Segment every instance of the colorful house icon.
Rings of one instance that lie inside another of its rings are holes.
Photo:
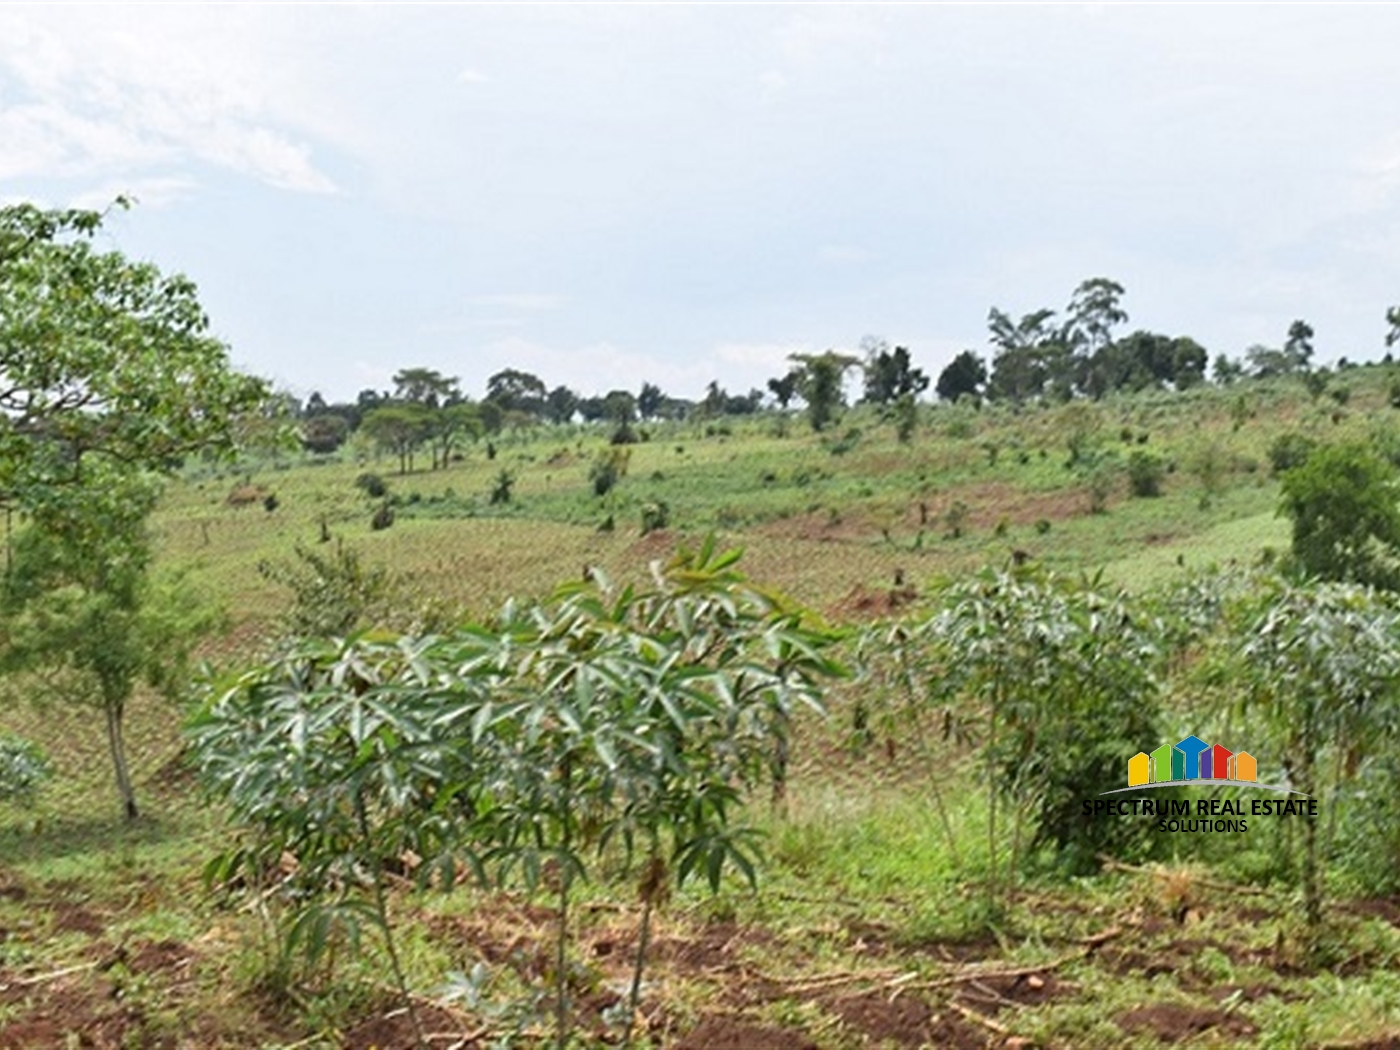
[[[1209,777],[1209,757],[1205,758],[1206,770],[1202,771],[1202,760],[1203,752],[1207,757],[1210,751],[1210,745],[1191,734],[1175,745],[1175,749],[1183,755],[1184,779],[1196,779],[1203,776]]]
[[[1222,745],[1209,745],[1193,735],[1175,745],[1165,744],[1150,753],[1140,752],[1128,760],[1128,787],[1179,780],[1207,779],[1257,782],[1257,762],[1248,752],[1233,753]]]

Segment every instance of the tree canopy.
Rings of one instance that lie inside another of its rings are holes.
[[[119,253],[97,251],[93,242],[104,215],[85,210],[47,211],[25,203],[0,208],[0,492],[21,502],[41,484],[78,479],[88,456],[99,455],[136,469],[168,470],[187,454],[203,450],[230,452],[236,443],[238,419],[260,405],[268,392],[263,381],[231,370],[224,345],[208,334],[208,320],[191,281],[181,275],[165,276],[152,264],[131,261]]]
[[[1302,464],[1282,473],[1282,511],[1292,519],[1292,553],[1298,568],[1305,574],[1329,580],[1367,584],[1389,589],[1400,589],[1400,509],[1397,505],[1396,469],[1365,446],[1346,444],[1320,448],[1308,454]]]

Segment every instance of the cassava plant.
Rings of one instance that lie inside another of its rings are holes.
[[[1101,591],[1098,581],[1071,582],[1032,570],[989,574],[949,589],[923,633],[942,672],[931,684],[930,701],[942,705],[963,705],[980,718],[983,737],[981,756],[988,796],[988,891],[994,901],[1002,891],[1001,858],[1005,846],[1001,804],[1012,809],[1008,874],[1014,880],[1022,853],[1025,821],[1035,820],[1030,846],[1053,845],[1063,865],[1081,870],[1091,867],[1099,851],[1132,848],[1143,831],[1141,823],[1092,823],[1080,818],[1081,800],[1119,784],[1118,770],[1125,757],[1154,738],[1159,696],[1155,629],[1125,595]]]
[[[282,923],[284,953],[321,957],[339,929],[354,948],[363,920],[379,929],[405,1003],[413,1004],[395,944],[384,878],[388,867],[411,865],[449,885],[464,867],[482,878],[551,890],[558,903],[553,981],[557,1042],[570,1039],[568,946],[572,890],[606,851],[640,879],[642,914],[630,998],[635,1017],[653,912],[669,883],[702,874],[716,889],[727,865],[755,879],[754,835],[735,815],[761,784],[782,784],[792,715],[800,703],[820,711],[819,680],[842,671],[824,652],[834,638],[787,601],[751,585],[733,568],[738,552],[719,554],[709,542],[654,569],[654,589],[614,589],[598,574],[531,608],[509,604],[494,620],[423,639],[366,636],[341,642],[308,641],[273,663],[213,689],[191,731],[205,781],[248,830],[250,843],[215,862],[212,875],[256,885],[277,861],[295,860]]]
[[[1266,728],[1289,785],[1307,795],[1331,801],[1368,761],[1386,757],[1400,727],[1400,609],[1389,595],[1356,585],[1331,583],[1299,586],[1277,579],[1235,608],[1224,669],[1232,681],[1244,683],[1242,705],[1246,714],[1256,716]],[[1318,818],[1303,821],[1303,859],[1300,875],[1307,923],[1315,927],[1321,922],[1325,888]]]

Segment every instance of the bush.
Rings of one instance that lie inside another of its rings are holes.
[[[951,539],[958,539],[962,537],[968,524],[970,516],[970,509],[966,503],[960,500],[954,502],[945,513],[945,520],[948,530],[947,536]]]
[[[986,729],[980,757],[991,793],[1007,805],[1012,827],[1002,827],[1000,839],[1011,846],[1013,866],[1027,856],[1017,846],[1046,847],[1057,863],[1073,871],[1093,871],[1099,852],[1132,853],[1146,849],[1152,834],[1147,820],[1085,820],[1082,800],[1121,786],[1127,758],[1158,737],[1161,688],[1155,673],[1158,649],[1143,625],[1149,622],[1123,593],[1111,594],[1040,573],[987,574],[950,589],[925,631],[943,675],[933,684],[935,699],[955,711],[978,711]],[[1022,838],[1021,820],[1028,820],[1030,834]]]
[[[515,482],[514,476],[508,470],[501,470],[497,476],[490,497],[490,503],[493,505],[506,504],[510,502],[512,497],[512,489]]]
[[[1286,472],[1282,478],[1283,500],[1281,510],[1292,519],[1292,555],[1297,568],[1305,574],[1323,579],[1367,584],[1384,589],[1400,589],[1400,511],[1396,504],[1396,469],[1365,446],[1349,444],[1317,448],[1300,466]]]
[[[44,753],[36,744],[15,736],[0,735],[0,801],[30,799],[44,781],[52,775],[51,767]]]
[[[618,446],[634,444],[639,441],[639,437],[630,424],[624,421],[618,424],[610,436],[609,443],[614,446]]]
[[[602,498],[612,490],[626,473],[630,457],[630,451],[624,448],[614,448],[610,451],[602,453],[590,467],[589,476],[595,496]]]
[[[1132,495],[1141,499],[1161,496],[1161,485],[1166,473],[1165,465],[1159,456],[1137,450],[1128,459],[1128,476]]]
[[[373,626],[388,609],[393,585],[391,574],[385,566],[368,566],[362,562],[356,550],[339,543],[329,552],[321,553],[298,544],[294,549],[295,559],[290,562],[260,562],[256,568],[263,578],[292,590],[292,605],[282,617],[282,626],[286,634],[295,637],[340,637],[364,626]],[[381,513],[387,510],[392,522],[392,511],[386,504],[379,509]]]
[[[669,522],[669,509],[666,503],[659,501],[643,504],[641,511],[641,531],[643,535],[666,528]]]
[[[1270,445],[1267,452],[1273,473],[1277,475],[1302,465],[1317,447],[1317,440],[1300,433],[1292,432],[1279,435]]]
[[[382,499],[387,495],[388,487],[382,477],[375,473],[367,472],[360,474],[356,479],[354,484],[368,496],[375,499]]]

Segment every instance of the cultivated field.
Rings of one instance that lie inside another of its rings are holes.
[[[480,441],[444,470],[396,474],[397,463],[351,447],[324,461],[274,452],[234,465],[189,464],[154,519],[162,567],[226,617],[201,650],[216,670],[231,671],[268,658],[294,597],[285,579],[305,558],[347,548],[392,574],[376,618],[391,628],[444,627],[593,574],[647,587],[654,563],[714,532],[752,581],[785,592],[839,631],[852,676],[829,686],[826,716],[797,719],[785,803],[753,798],[742,815],[766,834],[756,891],[731,872],[713,893],[701,878],[658,897],[634,1042],[689,1050],[902,1047],[1400,1047],[1400,809],[1336,802],[1327,830],[1326,911],[1322,927],[1306,925],[1297,871],[1303,837],[1283,822],[1254,822],[1247,836],[1162,835],[1087,874],[1069,874],[1052,848],[1026,846],[1018,874],[1008,872],[1009,817],[992,806],[975,710],[931,705],[912,714],[876,653],[894,621],[926,617],[945,587],[988,567],[1093,576],[1153,610],[1158,596],[1208,570],[1268,567],[1290,548],[1269,450],[1282,433],[1370,443],[1391,458],[1400,453],[1400,411],[1390,406],[1391,371],[1380,366],[1344,370],[1331,383],[1347,395],[1313,397],[1295,380],[1032,407],[924,407],[911,442],[866,408],[816,435],[796,413],[644,425],[611,490],[599,497],[589,470],[614,453],[602,428],[538,427]],[[191,705],[144,692],[130,706],[128,737],[143,817],[121,823],[98,715],[39,678],[8,679],[0,726],[40,743],[57,774],[30,805],[0,804],[0,1047],[414,1046],[413,1027],[375,932],[292,974],[279,970],[267,920],[277,886],[210,886],[204,866],[239,834],[221,806],[200,796],[181,732]],[[640,918],[637,877],[606,856],[575,893],[562,983],[553,897],[515,885],[418,891],[407,871],[391,872],[388,906],[425,1043],[434,1047],[544,1046],[556,1041],[553,989],[569,988],[573,1046],[615,1045],[621,1036]],[[1164,732],[1251,732],[1254,723],[1230,720],[1239,683],[1199,673],[1211,639],[1192,639],[1165,669]],[[371,498],[357,479],[371,472],[387,483],[388,497]],[[1133,494],[1148,463],[1160,494]],[[370,528],[387,499],[393,525]],[[506,471],[510,500],[490,501]]]

